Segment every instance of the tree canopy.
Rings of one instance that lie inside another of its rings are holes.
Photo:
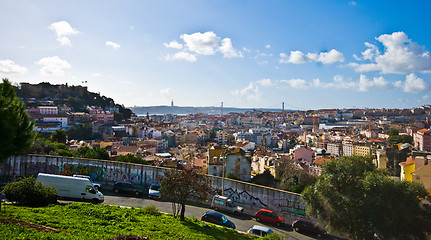
[[[10,156],[19,154],[26,150],[30,146],[35,135],[33,131],[34,123],[29,118],[22,101],[17,98],[14,88],[7,79],[3,79],[3,83],[0,83],[0,137],[1,141],[0,148],[0,163],[7,160]]]
[[[423,185],[406,181],[401,181],[391,178],[386,172],[376,168],[369,157],[352,156],[330,161],[324,164],[321,175],[317,180],[315,184],[305,189],[303,193],[303,199],[307,206],[307,212],[328,224],[328,228],[352,239],[373,239],[375,234],[381,239],[425,239],[426,235],[431,232],[431,206],[423,203],[428,195]]]
[[[199,199],[203,200],[207,199],[210,190],[210,186],[209,179],[204,175],[200,174],[193,169],[185,169],[181,171],[176,169],[171,170],[166,172],[161,179],[161,186],[160,191],[162,196],[167,197],[172,203],[173,213],[176,218],[180,212],[180,220],[184,221],[185,208],[186,200],[193,196]],[[176,208],[178,204],[181,208]]]

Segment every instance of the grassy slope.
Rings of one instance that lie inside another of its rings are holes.
[[[206,223],[196,219],[187,219],[183,222],[178,221],[169,214],[150,214],[147,209],[135,208],[122,208],[114,206],[102,205],[96,205],[84,203],[75,203],[67,205],[52,205],[48,207],[36,208],[14,206],[10,205],[6,206],[6,214],[3,207],[0,218],[8,217],[31,222],[51,227],[61,231],[60,233],[45,233],[11,224],[0,223],[0,239],[108,239],[121,234],[131,234],[145,236],[151,239],[252,239],[253,237],[242,235],[233,230]]]

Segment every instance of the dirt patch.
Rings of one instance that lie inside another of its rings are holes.
[[[56,229],[38,224],[30,222],[27,222],[20,220],[8,218],[0,218],[0,223],[13,224],[18,226],[22,226],[26,228],[31,228],[36,230],[40,232],[55,233],[59,233],[60,231]]]
[[[144,240],[148,239],[148,237],[136,235],[118,235],[111,239],[107,239],[110,240]]]

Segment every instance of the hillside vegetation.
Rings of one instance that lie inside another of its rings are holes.
[[[134,235],[142,237],[134,239],[254,239],[254,237],[241,234],[233,230],[206,223],[194,218],[183,221],[179,221],[169,214],[162,214],[156,208],[152,206],[144,208],[121,208],[117,206],[101,205],[95,205],[87,203],[74,203],[66,205],[51,205],[47,207],[34,208],[18,206],[7,205],[0,215],[0,239],[112,239],[116,236],[121,235]]]

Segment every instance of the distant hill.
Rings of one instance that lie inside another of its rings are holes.
[[[247,108],[232,108],[224,107],[223,110],[219,107],[191,107],[169,106],[158,106],[138,107],[129,107],[135,114],[140,115],[146,115],[147,113],[150,115],[163,115],[168,114],[181,115],[201,113],[208,114],[225,114],[234,112],[235,113],[244,113],[248,111],[255,111],[276,112],[280,112],[283,110],[279,109]],[[290,110],[284,110],[287,111],[292,111]]]

